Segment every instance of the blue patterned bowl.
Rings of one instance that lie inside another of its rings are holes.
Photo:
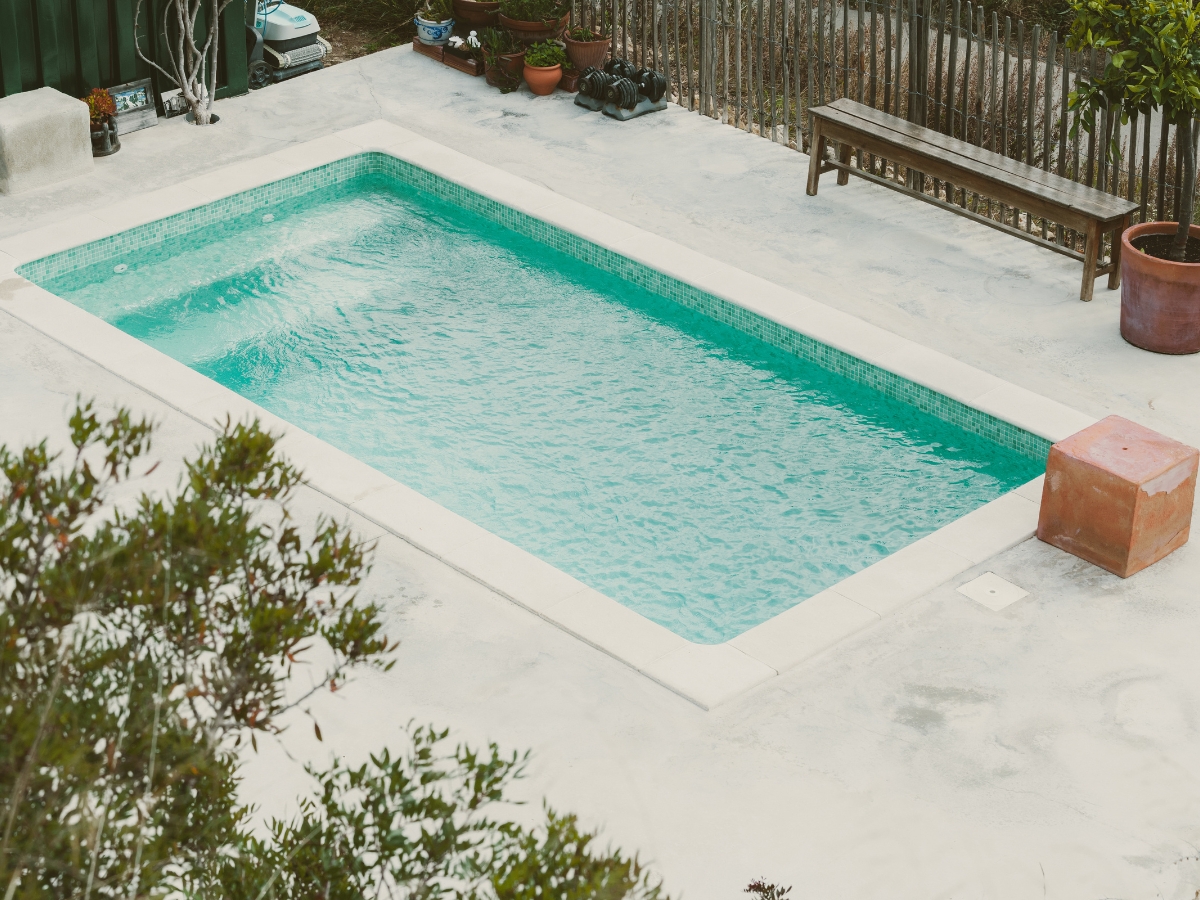
[[[449,41],[454,23],[453,18],[439,23],[427,20],[417,15],[414,19],[417,30],[417,36],[419,41],[424,44],[434,46],[443,46]]]

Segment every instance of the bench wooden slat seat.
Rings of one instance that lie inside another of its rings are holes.
[[[838,170],[838,184],[846,184],[851,173],[942,207],[1084,262],[1084,270],[1080,298],[1091,300],[1095,278],[1108,273],[1110,290],[1120,285],[1120,235],[1128,225],[1137,204],[915,124],[843,97],[827,105],[811,108],[813,131],[807,193],[815,196],[822,172]],[[1083,254],[1025,231],[923,193],[907,190],[904,186],[851,165],[850,154],[855,149],[878,156],[926,175],[1085,234],[1085,250]],[[1111,262],[1098,268],[1098,256],[1104,235],[1113,234]],[[827,142],[838,143],[837,161],[825,160]]]

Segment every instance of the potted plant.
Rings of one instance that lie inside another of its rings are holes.
[[[499,0],[452,0],[452,9],[455,20],[462,25],[476,27],[497,25],[500,5]]]
[[[569,28],[563,37],[566,53],[574,69],[581,72],[590,67],[601,69],[609,51],[609,38],[597,30],[580,26]]]
[[[115,101],[108,90],[101,88],[95,88],[83,100],[89,106],[91,143],[94,157],[103,157],[114,154],[121,146],[118,138],[115,119],[117,111]]]
[[[424,0],[420,10],[414,17],[418,41],[429,46],[443,46],[449,41],[454,23],[451,0]]]
[[[569,9],[561,4],[560,0],[500,0],[499,20],[501,24],[526,45],[558,38],[566,27],[569,17]]]
[[[1183,178],[1177,222],[1145,222],[1127,229],[1121,239],[1122,303],[1120,333],[1131,344],[1155,352],[1176,354],[1200,352],[1200,228],[1192,224],[1197,172],[1197,126],[1193,121],[1200,111],[1200,13],[1193,0],[1069,0],[1075,16],[1068,41],[1072,50],[1097,49],[1109,59],[1101,72],[1083,80],[1070,98],[1070,108],[1081,110],[1082,127],[1093,134],[1099,110],[1119,111],[1122,125],[1133,112],[1146,117],[1156,113],[1176,126],[1176,146]],[[1101,138],[1112,154],[1119,143],[1119,129]]]
[[[489,85],[499,88],[504,94],[519,88],[524,68],[524,45],[513,37],[508,31],[497,28],[482,29],[479,36],[485,63],[485,79]]]
[[[531,44],[525,53],[524,78],[530,89],[536,95],[549,95],[555,90],[562,76],[563,66],[567,60],[565,51],[556,43],[547,41]]]

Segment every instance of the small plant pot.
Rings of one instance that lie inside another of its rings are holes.
[[[1169,222],[1150,222],[1133,226],[1125,231],[1121,238],[1122,293],[1120,323],[1121,336],[1130,344],[1157,353],[1178,355],[1200,353],[1200,264],[1177,262],[1149,255],[1134,248],[1132,241],[1146,234],[1173,234],[1179,226]],[[1190,233],[1192,240],[1200,239],[1200,225],[1191,225]]]
[[[526,64],[524,68],[524,78],[532,93],[539,96],[552,94],[562,77],[562,66],[558,65],[547,67],[536,67]]]
[[[452,0],[452,6],[456,22],[464,25],[489,27],[498,24],[499,2],[485,2],[485,0]]]
[[[565,45],[565,49],[573,68],[581,72],[589,67],[602,68],[609,51],[609,39],[605,38],[594,41],[575,41],[565,34],[562,39]]]
[[[569,12],[557,20],[534,22],[510,19],[502,13],[499,14],[499,21],[512,35],[526,45],[556,39],[562,34],[568,23],[570,16]]]
[[[444,46],[448,41],[451,35],[455,19],[450,19],[439,22],[427,20],[418,15],[414,17],[417,33],[417,39],[422,43],[428,46]]]
[[[491,86],[506,90],[518,87],[524,71],[524,53],[517,54],[506,54],[496,57],[494,63],[489,63],[485,70],[485,81]]]
[[[121,146],[117,132],[115,120],[109,119],[94,126],[90,131],[93,157],[106,157],[112,155],[120,150]]]
[[[562,90],[569,93],[576,93],[579,88],[579,82],[581,75],[579,70],[569,67],[564,67],[561,78],[558,84],[558,89]]]

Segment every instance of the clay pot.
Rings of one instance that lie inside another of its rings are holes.
[[[544,96],[553,93],[562,77],[562,66],[558,65],[547,67],[534,67],[526,64],[524,68],[524,78],[530,89],[535,95]]]
[[[581,73],[573,68],[565,67],[563,69],[562,76],[557,86],[559,90],[570,93],[574,93],[578,91],[580,78]]]
[[[1120,329],[1123,338],[1135,346],[1154,352],[1166,354],[1188,354],[1200,352],[1200,264],[1175,262],[1150,256],[1134,248],[1131,241],[1143,234],[1174,234],[1178,225],[1167,222],[1150,222],[1133,226],[1122,234],[1122,295]],[[1191,239],[1200,239],[1200,225],[1191,225]]]
[[[578,41],[571,39],[568,35],[564,35],[562,39],[565,45],[565,49],[573,67],[581,72],[589,67],[601,68],[607,56],[609,48],[609,42],[607,38],[595,41]]]
[[[515,77],[519,77],[523,75],[524,69],[524,52],[513,54],[503,54],[499,56],[500,63],[501,67],[506,74]]]
[[[502,13],[499,14],[499,20],[502,26],[509,30],[518,40],[527,45],[537,42],[541,42],[558,38],[566,28],[570,16],[569,11],[556,21],[532,22],[510,19]]]
[[[498,23],[499,9],[499,2],[486,2],[486,0],[452,0],[455,21],[462,25],[479,26],[494,26]]]

